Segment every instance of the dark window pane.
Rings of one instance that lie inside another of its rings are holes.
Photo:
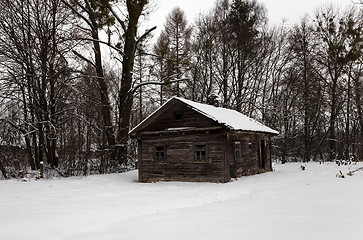
[[[174,115],[175,119],[178,120],[182,120],[183,118],[183,113],[181,112],[175,112]]]
[[[236,149],[235,154],[235,158],[236,160],[240,160],[241,156],[240,155],[240,151],[237,151]]]
[[[201,160],[204,161],[206,160],[206,155],[205,151],[201,151]]]
[[[165,150],[164,146],[156,146],[155,149],[155,160],[158,161],[164,161],[165,159]]]
[[[206,145],[196,145],[195,148],[195,160],[198,161],[204,161],[208,160],[206,158]]]
[[[156,149],[156,151],[164,151],[164,146],[157,146]]]

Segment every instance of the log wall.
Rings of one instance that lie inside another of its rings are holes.
[[[229,133],[228,136],[227,152],[228,160],[230,163],[230,173],[231,177],[235,177],[246,176],[273,170],[272,169],[270,153],[270,139],[269,135],[260,133],[242,133],[237,132],[235,133]],[[235,160],[235,142],[240,142],[241,150],[241,156],[240,160]],[[261,156],[263,157],[260,146],[261,140],[265,140],[265,163],[263,168]]]
[[[217,126],[221,126],[218,124],[209,118],[208,118],[196,111],[188,107],[181,103],[177,102],[170,108],[158,116],[145,127],[142,131],[157,131],[164,130],[170,128],[180,128],[184,127],[203,128]],[[179,115],[180,119],[176,116]]]
[[[141,141],[139,141],[139,181],[143,182],[164,181],[198,181],[221,182],[225,182],[229,181],[225,166],[225,153],[223,143],[226,137],[224,133],[220,131],[194,132],[174,132],[156,135],[150,134],[141,136]],[[207,153],[205,162],[195,160],[195,149],[196,145],[205,145]],[[155,150],[156,146],[165,146],[165,159],[162,161],[155,161]]]

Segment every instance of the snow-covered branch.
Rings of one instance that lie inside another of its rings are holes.
[[[122,49],[118,48],[119,47],[113,46],[113,45],[109,43],[98,39],[86,38],[80,38],[80,40],[83,40],[96,42],[104,44],[120,53],[120,54],[124,55],[124,51],[123,53]]]
[[[146,38],[144,37],[148,37],[146,36],[148,35],[154,30],[158,27],[155,26],[149,29],[138,39],[137,38],[136,45],[137,45],[142,41]]]
[[[94,67],[96,67],[96,65],[90,60],[85,57],[79,53],[73,50],[72,52],[78,57],[84,61],[85,61]]]
[[[162,81],[160,82],[156,81],[152,81],[144,82],[138,84],[132,88],[131,88],[129,92],[132,94],[133,94],[137,91],[136,90],[143,86],[148,85],[165,85],[178,82],[186,80],[189,80],[186,78],[180,78],[182,79],[177,79],[166,82]]]

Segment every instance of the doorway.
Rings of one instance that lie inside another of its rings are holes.
[[[259,149],[259,155],[260,169],[265,169],[266,165],[266,156],[267,158],[266,150],[266,141],[264,140],[260,140]]]

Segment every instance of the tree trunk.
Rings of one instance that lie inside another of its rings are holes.
[[[29,137],[27,134],[24,138],[25,138],[26,146],[26,150],[28,157],[28,161],[31,168],[31,170],[35,170],[37,169],[36,166],[33,156],[32,151],[32,149]]]
[[[361,91],[362,87],[359,81],[359,77],[355,77],[354,79],[355,97],[356,104],[358,117],[359,119],[360,130],[359,139],[360,139],[358,147],[358,159],[359,161],[363,160],[363,117],[362,100]]]
[[[116,141],[114,133],[114,127],[112,122],[110,100],[109,101],[108,88],[105,79],[103,70],[102,61],[102,57],[101,52],[100,45],[98,41],[99,39],[96,20],[94,15],[90,14],[90,17],[94,27],[97,30],[93,30],[92,37],[95,41],[93,41],[94,53],[95,61],[95,65],[97,76],[97,81],[99,86],[101,105],[101,109],[103,120],[104,125],[103,126],[103,131],[107,141],[110,159],[116,160],[116,155],[115,149]]]
[[[122,75],[121,86],[119,94],[119,117],[120,121],[118,130],[119,154],[119,163],[122,164],[126,162],[127,156],[127,148],[128,136],[130,121],[131,109],[133,101],[132,93],[131,95],[130,91],[132,82],[132,72],[134,64],[136,42],[135,40],[137,19],[130,18],[130,20],[126,34],[126,37],[124,49],[125,56],[122,64],[123,68]]]
[[[310,105],[313,104],[309,102],[310,89],[309,80],[307,76],[308,67],[306,47],[307,43],[306,44],[305,34],[303,38],[304,39],[303,44],[303,64],[304,68],[303,72],[304,90],[304,96],[303,94],[304,100],[304,158],[303,162],[308,162],[310,161],[311,153],[311,138],[310,134],[311,128],[310,124],[311,120],[310,118],[311,116],[311,109]]]
[[[348,74],[347,95],[347,109],[346,122],[345,139],[344,150],[345,160],[349,160],[350,158],[350,112],[351,106],[350,108],[351,102],[351,85],[350,87],[351,80],[351,76],[352,75]]]
[[[336,94],[337,88],[337,79],[333,81],[332,92],[332,96],[331,113],[329,123],[329,130],[328,151],[329,155],[327,160],[332,161],[336,159],[336,153],[337,141],[335,132],[335,128],[337,117],[337,92]]]
[[[238,50],[237,68],[237,88],[238,86],[237,93],[237,101],[236,110],[239,112],[243,111],[242,110],[242,93],[243,81],[242,64],[240,59],[241,57],[240,50]]]
[[[6,170],[0,158],[0,170],[5,179],[8,179],[9,178]]]
[[[117,136],[119,149],[118,153],[119,159],[119,163],[122,164],[127,161],[127,154],[128,135],[130,128],[130,120],[131,110],[133,102],[133,97],[130,91],[132,83],[132,75],[134,64],[136,47],[137,43],[136,40],[137,26],[139,18],[143,10],[144,5],[148,2],[146,0],[140,1],[137,3],[133,3],[133,1],[127,0],[127,7],[129,15],[129,19],[127,28],[125,34],[124,55],[122,65],[122,73],[121,86],[119,94],[119,119],[118,134]]]
[[[36,167],[36,169],[39,169],[40,167],[39,154],[39,150],[37,142],[37,132],[34,132],[30,135],[32,135],[32,142],[33,146],[32,146],[34,150],[34,159]],[[33,107],[31,107],[30,111],[32,124],[33,123],[35,122],[35,119]]]

